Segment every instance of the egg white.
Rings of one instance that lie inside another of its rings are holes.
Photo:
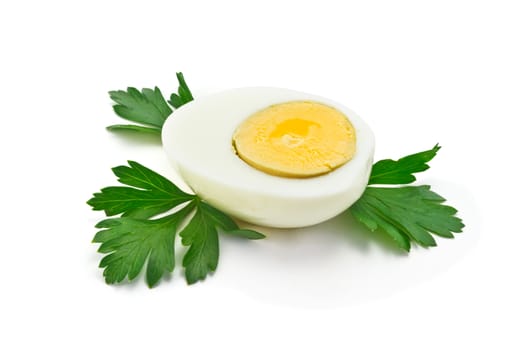
[[[309,226],[325,221],[339,214],[353,204],[362,194],[367,184],[373,160],[374,146],[374,136],[367,124],[351,110],[340,104],[322,97],[286,89],[266,87],[250,87],[229,90],[197,99],[177,109],[164,124],[162,132],[162,142],[168,157],[174,164],[187,184],[202,198],[223,211],[241,220],[263,226],[287,228]],[[333,107],[345,114],[356,130],[356,151],[354,156],[349,162],[325,175],[305,179],[279,177],[267,174],[250,166],[236,155],[232,145],[232,135],[242,121],[254,113],[271,105],[290,101],[316,101]]]

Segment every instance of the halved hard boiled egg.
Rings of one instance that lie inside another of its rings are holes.
[[[230,90],[199,98],[177,109],[164,124],[162,131],[162,140],[164,149],[186,183],[202,198],[219,209],[241,220],[263,226],[287,228],[310,226],[332,218],[350,207],[362,194],[367,184],[372,166],[374,149],[374,135],[365,122],[345,106],[322,97],[287,89],[264,87],[250,87]]]

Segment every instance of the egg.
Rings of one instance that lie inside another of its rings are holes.
[[[310,226],[327,220],[341,213],[353,204],[363,193],[368,182],[373,161],[374,145],[374,134],[365,122],[347,107],[323,97],[292,90],[268,87],[250,87],[229,90],[199,98],[177,109],[166,121],[162,130],[162,143],[168,157],[185,181],[198,196],[219,209],[243,221],[262,226],[288,228]]]

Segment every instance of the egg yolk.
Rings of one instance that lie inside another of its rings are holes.
[[[294,101],[274,105],[257,112],[248,118],[238,127],[233,136],[233,146],[238,156],[252,167],[272,175],[297,178],[311,177],[325,174],[346,163],[355,155],[356,143],[355,129],[346,116],[336,109],[320,103],[309,101]]]

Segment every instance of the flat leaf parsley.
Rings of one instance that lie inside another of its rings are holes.
[[[129,166],[119,166],[112,169],[120,182],[128,186],[114,186],[104,188],[93,196],[87,203],[95,210],[104,210],[107,216],[122,215],[100,221],[95,227],[100,229],[93,239],[93,243],[101,243],[99,252],[107,255],[100,261],[100,267],[104,269],[104,277],[108,284],[121,282],[127,277],[130,281],[136,278],[147,263],[146,272],[146,281],[150,287],[156,285],[163,276],[173,271],[175,266],[175,253],[174,249],[176,232],[180,232],[183,245],[189,247],[183,258],[186,279],[189,284],[205,279],[208,274],[216,270],[219,256],[219,231],[247,239],[262,239],[265,235],[252,230],[241,229],[230,217],[203,201],[198,196],[186,193],[164,177],[136,162],[128,161]],[[173,209],[177,210],[170,214],[165,213]]]
[[[428,169],[429,167],[427,163],[435,157],[440,148],[440,146],[436,144],[432,149],[407,156],[403,157],[396,161],[390,159],[380,160],[373,165],[368,185],[379,184],[408,184],[414,182],[416,179],[413,173],[422,172]]]
[[[126,91],[121,90],[109,92],[110,98],[116,103],[113,107],[116,114],[124,119],[138,123],[140,125],[130,124],[123,124],[112,125],[106,128],[112,131],[131,131],[143,133],[150,133],[160,135],[165,120],[170,116],[173,111],[168,104],[157,86],[153,89],[145,88],[140,91],[136,88],[128,87]],[[176,74],[179,82],[178,95],[174,93],[170,96],[169,104],[175,108],[177,108],[193,100],[193,96],[186,83],[183,74],[179,72]]]
[[[377,187],[372,185],[383,184],[409,184],[416,180],[413,173],[424,171],[429,168],[427,163],[436,155],[440,147],[437,145],[430,150],[403,157],[397,161],[389,159],[376,162],[373,166],[368,186],[362,196],[350,207],[350,212],[369,229],[373,231],[380,228],[395,240],[400,248],[409,251],[413,241],[424,247],[436,246],[436,242],[431,234],[449,238],[453,238],[453,233],[461,232],[464,226],[460,218],[455,216],[457,210],[442,203],[446,200],[430,190],[430,186],[425,185],[421,186]]]

